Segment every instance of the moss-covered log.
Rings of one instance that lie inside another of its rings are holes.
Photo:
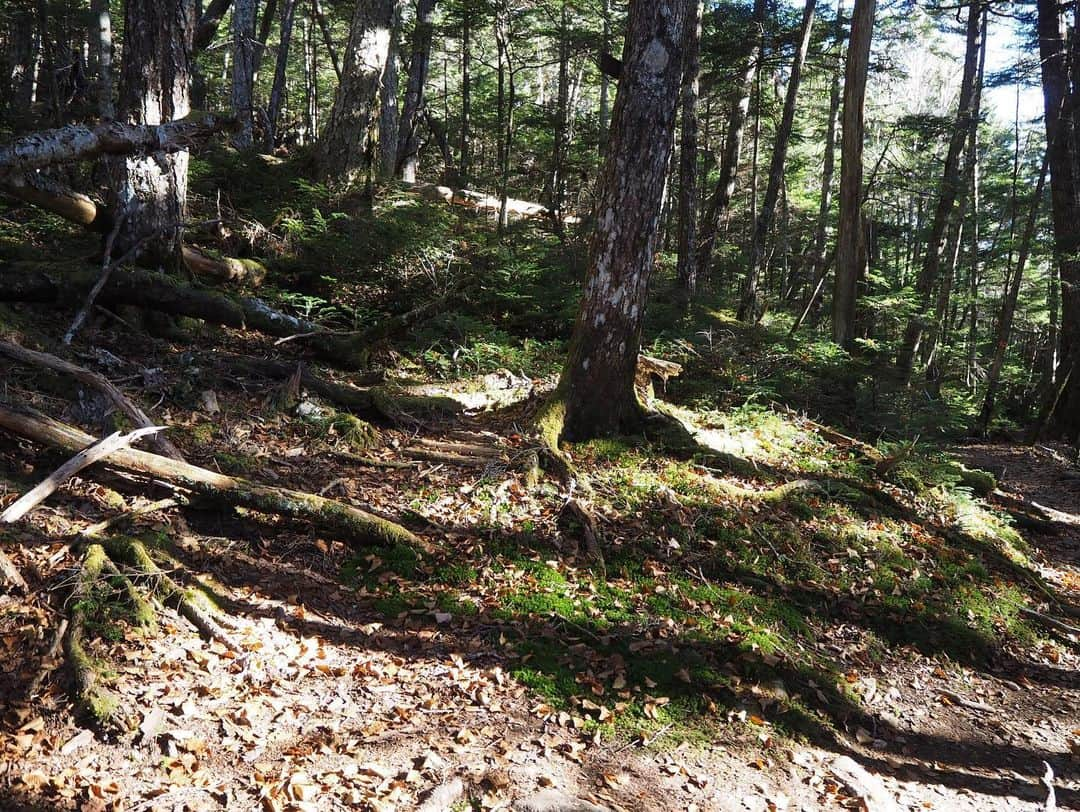
[[[349,505],[309,493],[259,484],[243,478],[229,476],[154,454],[133,449],[120,449],[104,463],[112,467],[160,478],[188,489],[218,503],[244,507],[266,513],[306,520],[352,544],[393,546],[398,544],[422,548],[424,543],[410,531],[398,524]],[[38,443],[76,452],[93,442],[94,438],[78,429],[48,418],[30,416],[0,405],[0,428]]]

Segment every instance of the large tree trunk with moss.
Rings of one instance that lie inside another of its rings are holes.
[[[747,58],[745,71],[737,91],[732,99],[718,181],[710,198],[706,213],[701,225],[701,233],[698,246],[698,272],[707,278],[710,274],[714,248],[721,220],[728,211],[735,188],[743,138],[747,121],[751,94],[760,65],[761,53],[761,40],[760,31],[764,23],[766,11],[766,0],[754,0],[753,24],[756,29],[752,34],[752,46]]]
[[[195,0],[128,0],[125,6],[123,61],[117,109],[118,120],[140,125],[158,125],[184,118],[189,114],[189,79],[195,12]],[[176,267],[180,261],[180,228],[186,217],[188,154],[186,149],[167,154],[159,152],[117,159],[110,166],[111,208],[125,219],[115,241],[115,251],[121,255],[148,236],[142,253],[163,266]]]
[[[957,114],[948,146],[935,210],[931,225],[924,262],[916,279],[917,311],[907,325],[897,357],[897,369],[903,381],[909,383],[928,325],[928,315],[932,295],[939,278],[949,226],[952,220],[957,199],[962,192],[961,154],[969,136],[971,118],[978,114],[975,105],[977,99],[976,82],[982,39],[981,12],[980,3],[972,2],[968,8],[966,51]]]
[[[694,0],[659,0],[653,3],[633,3],[630,10],[619,91],[614,105],[611,138],[602,176],[597,212],[597,226],[590,243],[588,275],[566,365],[560,385],[560,396],[565,399],[563,438],[578,441],[631,429],[639,424],[642,412],[634,387],[636,363],[649,280],[651,274],[664,185],[672,144],[686,27],[692,25]]]
[[[424,90],[429,70],[433,36],[436,0],[418,0],[416,8],[416,18],[412,35],[408,82],[400,119],[397,155],[397,162],[403,181],[415,183],[418,164],[419,129],[424,103]]]
[[[1074,441],[1080,436],[1080,375],[1075,371],[1080,358],[1080,167],[1080,132],[1078,128],[1080,105],[1075,87],[1077,67],[1076,58],[1080,56],[1080,38],[1072,37],[1071,52],[1060,5],[1050,0],[1038,0],[1038,28],[1050,176],[1055,259],[1060,275],[1060,331],[1058,339],[1063,370],[1072,371],[1064,388],[1057,399],[1056,422],[1065,435]]]
[[[766,241],[771,230],[777,203],[783,182],[787,150],[792,131],[802,70],[808,50],[817,0],[806,0],[802,22],[800,38],[793,58],[781,120],[777,128],[765,196],[755,223],[748,266],[737,316],[740,320],[759,321],[764,311],[758,287],[766,262]]]
[[[875,0],[855,0],[846,66],[843,100],[838,230],[832,308],[833,340],[841,346],[850,349],[855,337],[855,314],[858,280],[863,268],[866,248],[862,214],[862,166],[864,123],[864,100],[876,5]]]
[[[684,59],[681,95],[682,106],[681,117],[681,138],[679,172],[680,177],[678,206],[679,226],[677,277],[681,296],[687,303],[694,295],[698,285],[697,229],[699,185],[698,172],[698,155],[700,55],[701,22],[703,11],[703,4],[696,4],[695,18],[687,29],[688,42]]]
[[[370,168],[372,160],[372,126],[382,77],[389,52],[395,0],[357,0],[353,16],[341,74],[327,128],[319,142],[318,153],[319,168],[322,175],[346,183],[353,183]]]

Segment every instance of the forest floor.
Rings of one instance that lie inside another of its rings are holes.
[[[0,540],[33,588],[30,596],[0,595],[0,810],[513,809],[526,810],[1047,809],[1047,764],[1059,809],[1080,809],[1080,470],[1062,447],[925,442],[909,452],[837,417],[834,361],[765,333],[740,330],[725,314],[702,310],[693,324],[649,348],[686,365],[661,398],[696,434],[698,453],[675,452],[651,436],[587,443],[570,451],[591,489],[569,491],[553,477],[534,481],[527,461],[538,448],[529,426],[562,346],[521,343],[470,371],[455,367],[459,354],[427,353],[424,379],[440,410],[409,409],[375,426],[347,419],[308,392],[282,410],[281,384],[235,363],[237,354],[294,361],[306,351],[300,341],[278,345],[251,332],[204,327],[182,338],[134,338],[130,323],[95,320],[68,357],[108,376],[163,423],[189,462],[332,497],[403,522],[423,539],[423,547],[352,548],[310,523],[199,503],[142,513],[138,509],[174,493],[161,483],[95,468],[77,476]],[[49,652],[70,600],[82,528],[130,511],[124,532],[173,560],[173,575],[210,598],[237,650],[204,639],[170,607],[161,607],[155,625],[141,628],[111,579],[94,592],[88,647],[119,707],[107,726],[96,724],[73,701],[68,663]],[[63,377],[11,363],[0,373],[0,399],[99,431],[109,409]],[[0,433],[0,508],[62,463],[64,456]],[[0,310],[4,336],[55,352],[69,315],[20,306]],[[711,401],[765,368],[778,377],[817,374],[761,404],[744,397]],[[596,545],[565,506],[578,498],[595,517]],[[480,391],[501,395],[495,409],[475,408]],[[887,402],[874,384],[858,397]]]

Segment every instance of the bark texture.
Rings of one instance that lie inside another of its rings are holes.
[[[401,173],[401,178],[407,182],[415,182],[418,163],[419,139],[419,129],[424,103],[424,90],[429,70],[434,28],[434,14],[437,0],[418,0],[416,8],[416,18],[411,40],[411,53],[407,88],[401,112],[397,152],[397,160]]]
[[[158,125],[182,119],[190,113],[189,94],[190,65],[196,6],[195,0],[129,0],[125,5],[124,34],[124,52],[117,109],[118,120],[137,125]],[[146,234],[156,233],[158,237],[146,245],[145,252],[160,264],[174,265],[179,262],[179,225],[185,220],[188,158],[186,149],[169,153],[157,152],[115,160],[110,167],[111,208],[127,215],[115,244],[117,252],[123,254]]]
[[[236,145],[241,148],[252,147],[254,134],[253,91],[255,67],[255,41],[256,5],[255,0],[234,0],[232,20],[232,87],[231,94],[233,115],[240,121],[240,129],[235,138]]]
[[[357,0],[341,72],[341,80],[337,88],[329,121],[319,145],[318,158],[321,173],[345,183],[355,182],[370,166],[372,159],[372,131],[380,86],[389,51],[395,0]]]
[[[588,273],[580,310],[560,388],[566,403],[562,436],[569,440],[583,440],[632,428],[640,422],[641,409],[633,386],[649,278],[651,273],[663,191],[672,142],[686,28],[694,19],[693,0],[662,0],[631,4],[620,88],[614,105],[610,149],[604,166],[597,209],[597,226],[590,243]]]
[[[1076,84],[1076,57],[1080,55],[1080,44],[1072,37],[1071,51],[1059,5],[1051,0],[1038,0],[1038,28],[1050,176],[1055,257],[1060,276],[1060,328],[1058,343],[1062,369],[1066,371],[1065,383],[1057,400],[1056,421],[1063,432],[1074,441],[1080,436],[1080,375],[1075,372],[1080,356],[1080,162],[1080,142],[1077,120],[1079,114]]]

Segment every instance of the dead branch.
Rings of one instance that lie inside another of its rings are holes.
[[[162,427],[148,427],[135,430],[126,435],[116,432],[109,436],[80,451],[44,480],[7,508],[0,516],[0,522],[14,523],[31,511],[42,502],[66,481],[80,471],[142,437],[162,430]]]
[[[0,549],[0,578],[8,591],[24,594],[29,593],[29,587],[19,570],[6,554]]]
[[[180,485],[218,503],[243,507],[271,514],[308,520],[327,531],[339,534],[344,540],[357,545],[375,544],[385,546],[400,544],[425,549],[424,541],[400,525],[344,503],[295,490],[263,485],[238,477],[233,477],[147,452],[128,448],[116,451],[108,462],[109,466],[155,477]],[[72,451],[80,450],[94,439],[80,430],[49,418],[33,417],[0,405],[0,428],[35,442]]]
[[[48,353],[32,350],[15,343],[0,339],[0,352],[22,363],[44,367],[71,377],[102,392],[139,428],[147,428],[155,425],[149,416],[138,406],[124,395],[122,391],[101,375],[83,367]],[[155,434],[150,441],[160,454],[177,460],[184,460],[181,452],[163,435]]]

